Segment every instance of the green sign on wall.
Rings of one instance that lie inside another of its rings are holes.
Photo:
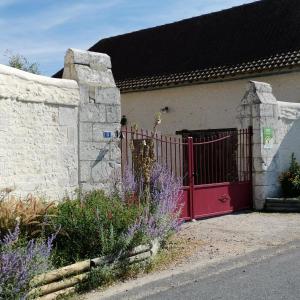
[[[269,149],[271,149],[273,146],[274,140],[273,133],[273,129],[271,128],[263,128],[263,140],[264,148]]]

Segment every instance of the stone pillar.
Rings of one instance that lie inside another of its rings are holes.
[[[253,129],[253,192],[254,208],[258,210],[263,210],[266,198],[274,196],[278,193],[279,186],[278,181],[278,175],[276,171],[278,161],[277,157],[278,153],[277,152],[279,144],[278,139],[278,106],[277,101],[272,92],[272,86],[266,83],[251,81],[244,97],[241,102],[239,119],[240,118],[242,128],[246,128],[251,125]]]
[[[63,78],[73,79],[78,82],[80,91],[79,122],[79,186],[83,191],[87,191],[95,189],[103,189],[107,191],[110,188],[109,181],[112,172],[120,168],[121,156],[119,145],[118,132],[120,129],[120,93],[116,85],[112,74],[110,57],[104,54],[74,49],[70,49],[66,52]]]

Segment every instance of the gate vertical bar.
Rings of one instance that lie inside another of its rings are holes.
[[[129,167],[127,166],[128,164],[128,130],[126,125],[125,130],[125,144],[126,142],[125,147],[125,152],[126,150],[125,154],[126,164],[125,162],[125,167]]]
[[[194,158],[193,143],[193,139],[192,137],[188,137],[188,167],[189,185],[189,193],[190,215],[191,219],[194,219],[193,199],[194,189]]]
[[[248,160],[249,166],[249,176],[251,191],[251,203],[253,207],[253,180],[252,176],[253,166],[253,155],[252,151],[253,143],[252,137],[253,139],[253,131],[252,126],[250,126],[248,127],[248,131],[249,145],[248,143],[249,151],[249,156]]]

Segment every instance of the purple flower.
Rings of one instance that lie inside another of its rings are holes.
[[[45,241],[41,240],[31,240],[27,243],[21,242],[19,236],[20,232],[18,223],[15,228],[14,232],[9,232],[0,242],[0,299],[26,299],[26,295],[29,289],[30,281],[34,276],[42,273],[48,270],[50,266],[50,255],[53,241],[56,235],[54,234]]]
[[[142,213],[133,225],[128,230],[127,237],[132,238],[136,232],[141,231],[150,238],[165,238],[170,232],[178,230],[182,222],[179,217],[181,209],[180,204],[183,194],[181,188],[181,180],[173,175],[168,168],[159,164],[155,164],[151,172],[150,189],[150,202],[147,207],[145,207]],[[141,193],[141,190],[137,190],[137,184],[132,183],[134,180],[133,175],[127,174],[126,178],[130,178],[131,185],[130,186],[135,188],[135,193]],[[143,195],[139,195],[140,198]]]

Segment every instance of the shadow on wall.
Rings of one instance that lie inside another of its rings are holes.
[[[279,122],[277,135],[276,139],[280,142],[278,148],[267,171],[267,177],[266,179],[269,186],[268,196],[271,197],[281,196],[282,193],[279,181],[279,177],[282,172],[286,171],[289,167],[292,153],[295,153],[298,162],[300,162],[300,119],[296,120],[286,119],[288,118],[282,118]],[[281,143],[279,139],[284,136]]]

